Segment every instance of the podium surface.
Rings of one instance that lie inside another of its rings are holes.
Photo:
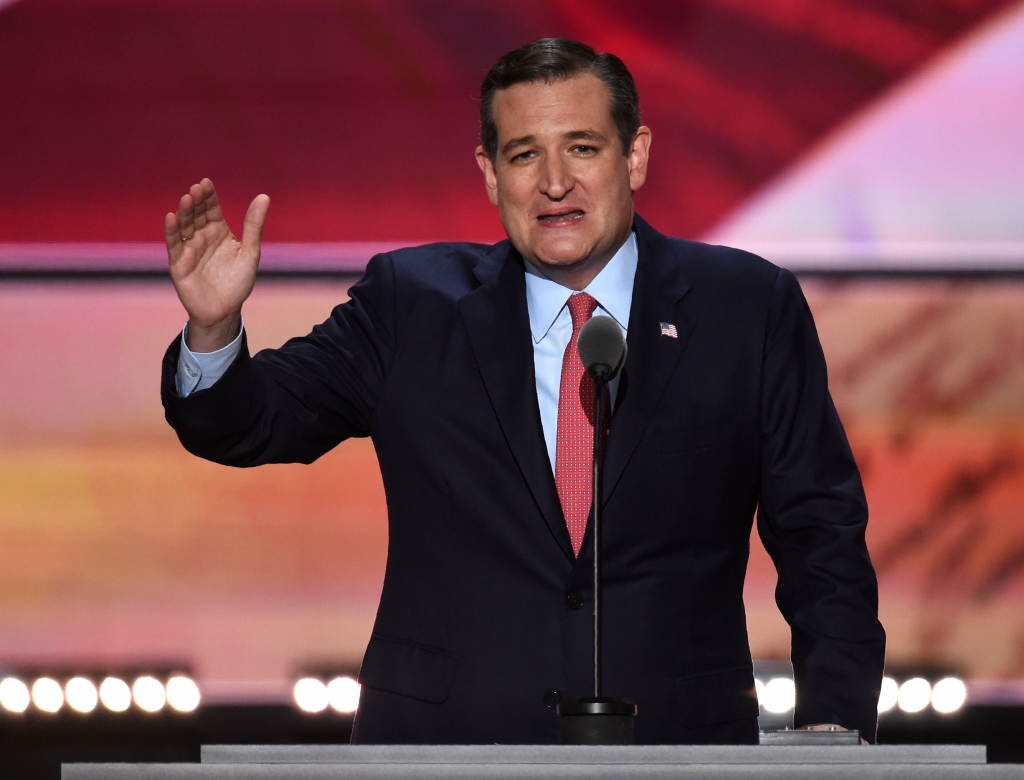
[[[137,778],[144,780],[328,780],[415,779],[480,780],[610,778],[745,780],[779,778],[849,780],[892,778],[918,780],[965,778],[1024,780],[1024,765],[987,764],[985,746],[927,745],[857,746],[851,745],[733,746],[499,746],[336,745],[332,746],[203,746],[201,764],[65,764],[61,776],[70,780]]]
[[[608,765],[809,764],[879,764],[986,764],[986,747],[973,745],[807,746],[698,745],[611,746],[495,745],[440,746],[436,745],[325,745],[259,746],[215,745],[201,747],[202,764],[249,763],[282,764],[340,764],[383,763],[395,765],[410,764],[469,764]]]

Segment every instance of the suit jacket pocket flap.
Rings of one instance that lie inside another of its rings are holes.
[[[676,685],[682,725],[688,728],[706,726],[748,718],[758,718],[759,710],[751,667],[737,667],[724,670],[677,678]]]
[[[359,675],[359,682],[364,685],[430,703],[440,703],[446,700],[453,681],[456,664],[455,656],[442,651],[373,635],[368,645]]]

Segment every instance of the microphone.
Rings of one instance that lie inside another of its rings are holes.
[[[578,352],[586,370],[598,385],[608,382],[615,377],[622,367],[626,359],[627,347],[623,332],[615,320],[608,316],[593,316],[581,328],[578,337]]]
[[[623,332],[613,318],[605,316],[594,316],[580,328],[577,343],[578,354],[585,368],[595,382],[592,487],[591,536],[593,544],[593,695],[556,706],[560,721],[560,741],[564,744],[594,744],[605,745],[633,743],[633,721],[638,708],[633,703],[604,695],[603,687],[601,545],[603,506],[603,412],[608,400],[608,382],[616,376],[625,362],[627,347]]]

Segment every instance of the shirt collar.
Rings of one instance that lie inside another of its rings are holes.
[[[626,332],[631,305],[633,286],[638,260],[638,253],[635,233],[631,232],[628,238],[608,263],[584,290],[596,299],[599,306],[611,316]],[[529,261],[525,261],[527,298],[531,330],[535,343],[539,343],[546,335],[571,296],[576,292],[549,279],[538,271]]]

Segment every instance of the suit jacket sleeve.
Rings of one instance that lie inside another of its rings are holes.
[[[860,730],[863,737],[874,742],[877,720],[877,705],[884,660],[885,635],[877,616],[877,580],[864,542],[868,511],[859,472],[828,389],[826,364],[810,311],[793,274],[781,269],[776,280],[768,320],[763,364],[761,500],[758,515],[758,532],[778,571],[777,604],[792,629],[792,656],[797,692],[794,726],[829,722]]]
[[[305,337],[293,339],[277,350],[263,350],[251,358],[246,344],[226,372],[214,385],[181,399],[173,384],[181,338],[175,340],[164,356],[161,393],[166,417],[187,450],[206,459],[232,466],[253,466],[268,463],[311,462],[347,437],[369,435],[372,418],[384,385],[394,348],[395,326],[395,290],[393,264],[388,255],[373,257],[363,278],[350,291],[350,300],[334,309],[330,317]]]

